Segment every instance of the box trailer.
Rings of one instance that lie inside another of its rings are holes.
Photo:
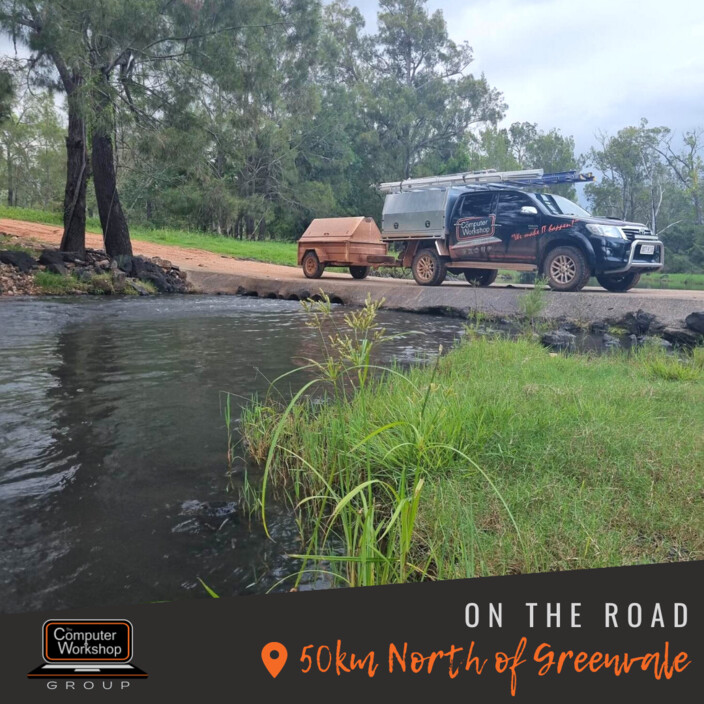
[[[382,265],[392,266],[396,263],[393,257],[387,255],[387,245],[382,241],[379,229],[372,217],[345,217],[341,218],[322,218],[313,220],[298,242],[298,262],[307,278],[319,278],[327,266],[348,268],[353,278],[362,280],[368,275],[370,268]]]

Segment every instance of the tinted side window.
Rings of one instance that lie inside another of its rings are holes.
[[[522,193],[512,192],[500,193],[499,200],[497,218],[501,221],[521,219],[525,219],[527,217],[521,214],[520,210],[524,206],[534,205],[528,196]]]
[[[496,201],[496,193],[479,193],[466,196],[462,202],[458,214],[460,218],[470,217],[485,217],[494,214]]]

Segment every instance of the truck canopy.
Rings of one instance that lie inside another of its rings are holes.
[[[430,188],[426,189],[387,194],[385,198],[382,216],[382,238],[386,241],[416,239],[440,239],[446,235],[446,221],[458,196],[465,189],[457,188]]]

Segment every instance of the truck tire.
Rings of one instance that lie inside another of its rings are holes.
[[[597,280],[602,287],[612,292],[625,292],[637,285],[641,276],[640,272],[628,272],[620,274],[614,274],[610,275],[606,274],[596,275]]]
[[[465,269],[463,272],[468,283],[473,286],[484,287],[490,286],[496,279],[498,274],[498,270],[484,269]]]
[[[440,257],[434,249],[425,248],[419,251],[414,258],[412,264],[412,273],[417,284],[425,286],[436,286],[442,284],[447,274],[447,268],[445,263]]]
[[[368,275],[371,267],[365,266],[350,266],[349,269],[351,276],[355,279],[361,280],[366,278]]]
[[[549,252],[543,263],[542,271],[547,278],[549,287],[554,290],[568,292],[581,290],[587,284],[591,273],[584,254],[578,248],[567,246],[557,247]]]
[[[313,250],[306,252],[302,260],[302,267],[305,278],[314,279],[320,278],[325,268],[325,267],[319,260],[315,252]]]

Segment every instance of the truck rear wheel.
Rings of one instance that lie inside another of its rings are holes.
[[[484,269],[465,269],[463,272],[468,283],[473,286],[484,287],[490,286],[496,279],[498,274],[498,270]]]
[[[352,277],[359,280],[364,279],[368,276],[371,267],[365,266],[350,266],[349,270]]]
[[[625,292],[637,285],[640,279],[641,274],[638,272],[628,272],[621,274],[615,274],[609,275],[605,274],[597,275],[597,280],[602,287],[612,292]]]
[[[302,260],[302,266],[303,272],[306,278],[315,279],[320,278],[325,268],[325,267],[319,260],[315,252],[313,251],[307,251]]]
[[[436,286],[442,284],[446,276],[447,272],[446,264],[442,260],[435,250],[426,248],[419,251],[414,258],[412,264],[412,273],[417,284],[427,286]]]
[[[590,271],[585,257],[581,251],[574,247],[565,246],[555,248],[548,253],[543,265],[543,272],[547,277],[550,288],[557,291],[579,291],[586,285],[590,276]]]

